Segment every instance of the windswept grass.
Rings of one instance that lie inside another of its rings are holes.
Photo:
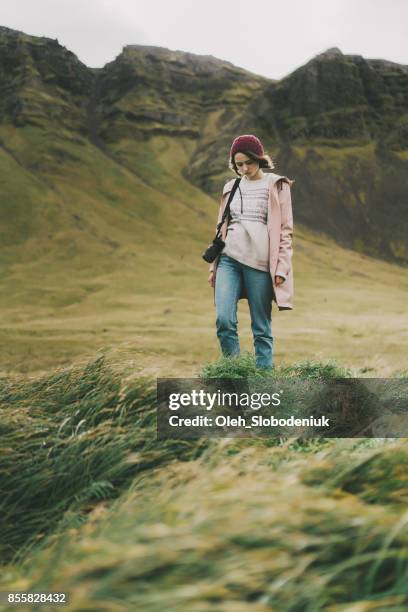
[[[1,501],[0,512],[0,555],[3,561],[11,559],[61,525],[80,524],[99,500],[115,498],[125,490],[138,472],[156,467],[174,458],[184,459],[190,452],[194,457],[201,445],[172,440],[158,445],[156,441],[155,386],[152,381],[144,379],[133,381],[129,387],[122,375],[109,368],[102,356],[86,365],[64,369],[50,376],[29,382],[22,380],[12,382],[2,381],[0,392],[1,425],[0,468]]]
[[[405,440],[280,440],[271,445],[267,439],[221,439],[186,441],[156,441],[154,381],[139,378],[128,368],[119,369],[103,356],[39,379],[0,381],[0,407],[2,411],[0,473],[2,496],[0,538],[2,565],[0,590],[30,590],[69,591],[71,601],[65,610],[168,612],[191,611],[329,611],[407,610],[408,600],[408,537],[406,503],[408,496],[408,451]],[[324,378],[348,374],[340,364],[305,362],[285,367],[285,375]],[[246,354],[232,363],[207,364],[200,374],[219,376],[253,374],[253,358]]]
[[[300,377],[308,379],[317,379],[326,380],[332,378],[340,378],[351,377],[353,374],[351,370],[339,364],[334,360],[330,360],[325,362],[309,360],[305,360],[289,365],[282,365],[275,367],[270,371],[264,370],[256,367],[255,358],[254,354],[248,351],[244,351],[238,356],[222,356],[216,361],[205,364],[200,373],[200,378],[236,378],[259,377],[271,377],[275,378],[284,377]]]

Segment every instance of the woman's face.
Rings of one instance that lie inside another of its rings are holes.
[[[238,152],[234,157],[235,164],[237,167],[239,174],[247,176],[249,178],[253,178],[258,174],[259,168],[259,163],[256,161],[248,157],[246,154]]]

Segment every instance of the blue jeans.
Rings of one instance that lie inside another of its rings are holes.
[[[221,254],[216,272],[215,295],[215,301],[217,317],[216,322],[217,334],[223,355],[239,355],[240,348],[237,330],[237,305],[243,282],[244,284],[248,299],[251,318],[251,327],[253,335],[256,360],[256,367],[270,369],[272,365],[273,353],[273,338],[271,334],[271,320],[273,289],[271,276],[269,272],[258,270],[241,263],[227,255]]]

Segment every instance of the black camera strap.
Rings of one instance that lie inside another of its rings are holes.
[[[232,188],[221,220],[219,224],[217,226],[216,237],[217,239],[221,230],[222,226],[230,212],[230,205],[241,180],[241,178],[237,178]]]

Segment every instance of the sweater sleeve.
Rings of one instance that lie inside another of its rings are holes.
[[[293,250],[292,246],[293,226],[293,220],[290,184],[285,181],[282,181],[282,189],[278,189],[279,200],[281,209],[281,228],[278,261],[275,274],[284,278],[286,278],[291,267],[291,262]]]

